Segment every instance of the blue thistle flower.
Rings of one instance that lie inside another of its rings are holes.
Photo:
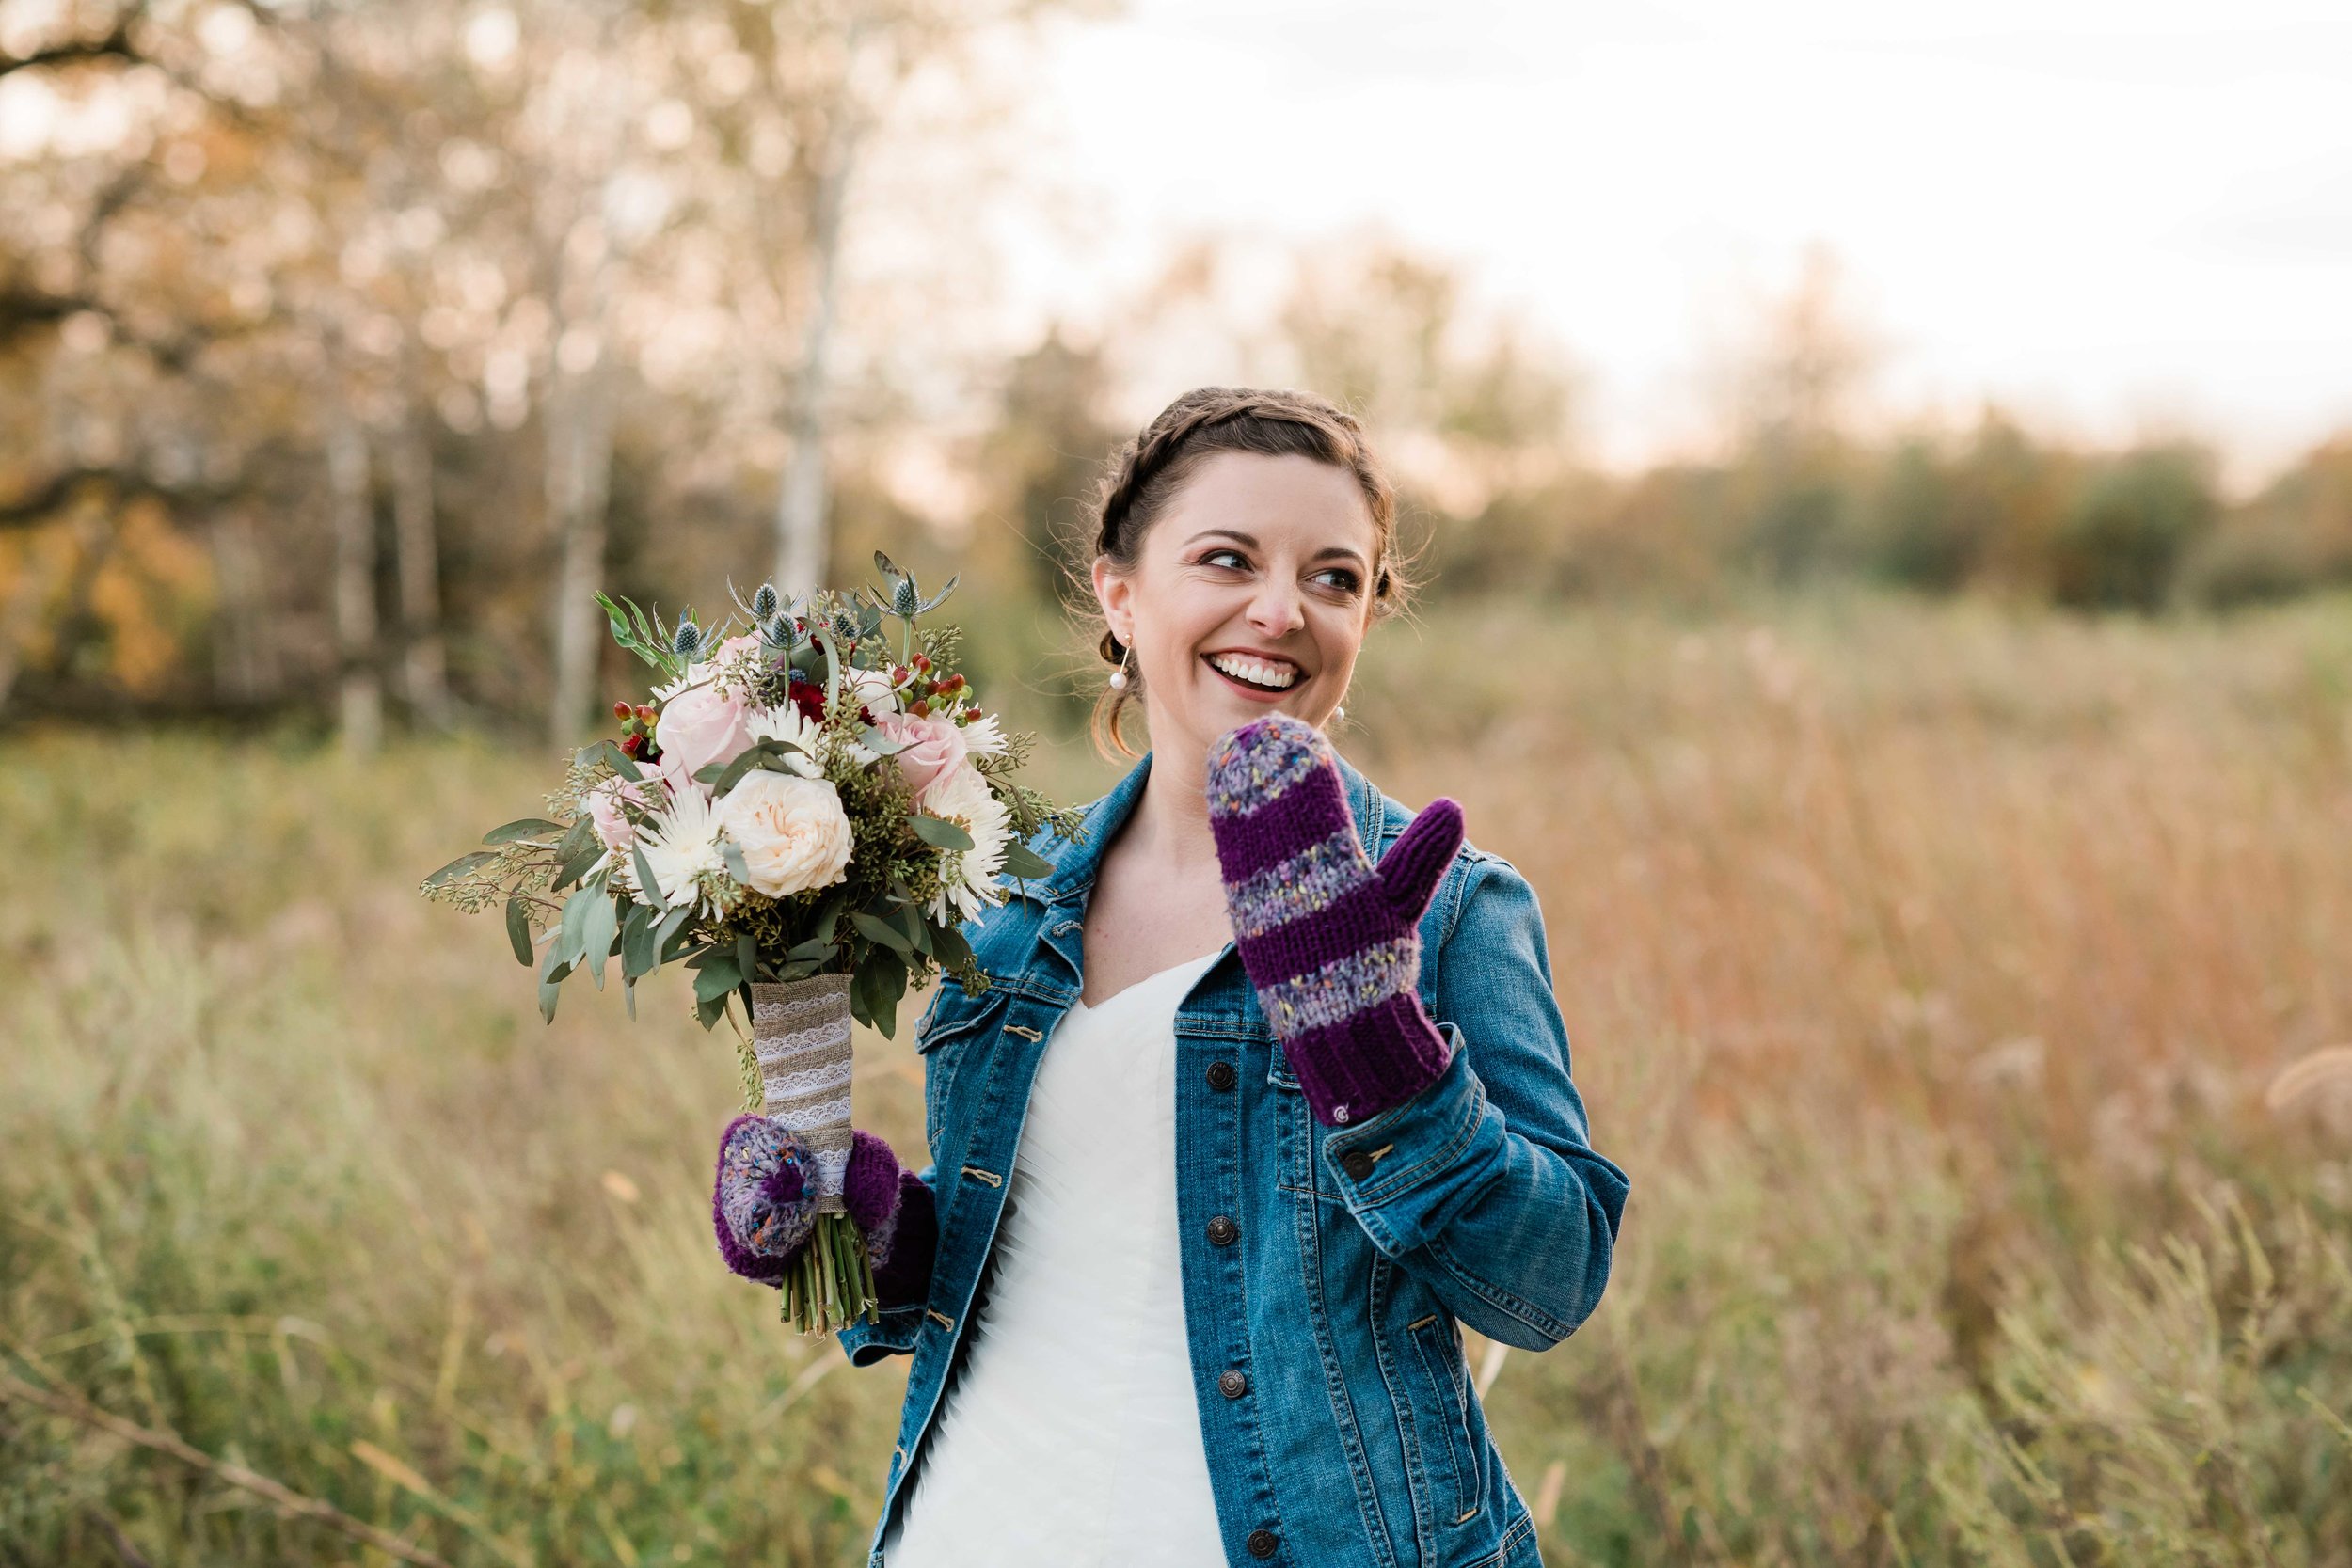
[[[700,648],[702,638],[701,629],[692,621],[681,620],[675,628],[673,638],[673,652],[681,657],[691,657]]]

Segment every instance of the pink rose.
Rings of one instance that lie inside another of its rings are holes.
[[[722,661],[746,651],[757,652],[762,645],[760,638],[755,634],[745,633],[725,639],[709,657],[712,662]]]
[[[656,726],[656,741],[663,752],[662,771],[690,778],[708,765],[730,761],[749,746],[748,707],[739,694],[723,695],[713,684],[707,683],[680,692],[664,705]]]
[[[874,728],[903,746],[894,756],[918,801],[934,783],[953,773],[965,760],[966,747],[961,730],[949,720],[936,716],[917,717],[901,713],[879,715]]]
[[[596,836],[609,849],[628,850],[635,845],[635,828],[622,809],[624,800],[642,809],[649,808],[651,803],[639,784],[615,776],[592,786],[584,800]]]

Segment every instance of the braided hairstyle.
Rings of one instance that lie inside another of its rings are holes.
[[[1100,478],[1089,513],[1094,524],[1093,554],[1131,572],[1139,561],[1144,535],[1194,469],[1211,454],[1222,451],[1306,456],[1348,470],[1363,491],[1375,529],[1373,614],[1382,617],[1400,609],[1407,587],[1397,554],[1395,492],[1356,418],[1317,394],[1301,390],[1202,386],[1177,397],[1115,454]],[[1140,693],[1141,671],[1131,669],[1125,688],[1104,687],[1097,698],[1089,729],[1102,755],[1137,756],[1120,729],[1123,710]],[[1102,625],[1096,650],[1110,668],[1119,669],[1128,655],[1093,602],[1089,585],[1082,616]]]

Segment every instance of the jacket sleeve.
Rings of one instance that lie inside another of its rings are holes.
[[[1454,1048],[1445,1070],[1413,1099],[1327,1137],[1324,1157],[1336,1189],[1380,1251],[1425,1281],[1458,1319],[1490,1338],[1532,1351],[1554,1346],[1588,1318],[1603,1292],[1629,1183],[1627,1174],[1590,1146],[1584,1104],[1569,1075],[1568,1040],[1554,993],[1540,911],[1533,888],[1509,862],[1482,853],[1469,874],[1458,918],[1434,958],[1435,1020]]]
[[[886,1264],[876,1272],[879,1322],[869,1323],[861,1320],[835,1333],[852,1366],[865,1367],[892,1354],[912,1354],[921,1324],[936,1250],[937,1229],[935,1200],[937,1166],[929,1164],[917,1177],[904,1178],[897,1230]]]

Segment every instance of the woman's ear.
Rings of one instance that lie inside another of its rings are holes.
[[[1131,601],[1134,584],[1120,572],[1108,555],[1097,555],[1091,569],[1092,583],[1108,628],[1120,644],[1132,645],[1132,623]]]

